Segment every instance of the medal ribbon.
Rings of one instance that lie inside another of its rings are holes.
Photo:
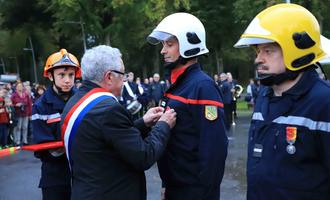
[[[297,136],[297,128],[295,127],[286,127],[286,139],[289,144],[294,144],[296,140]]]

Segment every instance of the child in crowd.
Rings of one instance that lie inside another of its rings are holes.
[[[0,99],[0,149],[7,147],[7,137],[8,133],[9,115],[7,109],[5,106],[5,102],[3,98],[1,96]]]

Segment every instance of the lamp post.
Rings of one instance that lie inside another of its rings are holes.
[[[35,54],[34,51],[32,42],[31,37],[27,38],[29,39],[30,48],[23,48],[24,51],[31,51],[32,55],[33,64],[34,70],[34,78],[36,84],[38,81],[37,73],[36,68]]]
[[[6,73],[5,64],[3,60],[3,58],[1,58],[1,61],[0,66],[2,66],[3,72],[4,75]]]
[[[85,52],[87,48],[86,43],[85,33],[84,26],[84,21],[83,23],[82,18],[80,18],[80,21],[64,21],[64,23],[75,24],[79,24],[81,26],[82,34],[82,39],[83,43],[84,51]]]

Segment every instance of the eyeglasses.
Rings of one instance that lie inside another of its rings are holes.
[[[121,75],[125,78],[123,79],[127,79],[128,78],[128,74],[126,74],[126,73],[115,70],[110,70],[110,71]]]

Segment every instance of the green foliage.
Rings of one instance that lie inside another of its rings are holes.
[[[263,9],[274,4],[283,3],[283,0],[236,0],[230,1],[206,0],[150,0],[146,1],[132,0],[26,0],[0,0],[0,57],[4,58],[6,63],[11,64],[9,57],[16,56],[25,78],[33,80],[30,74],[31,68],[31,55],[21,49],[29,48],[28,37],[32,39],[38,65],[38,74],[41,74],[43,64],[49,54],[61,48],[66,48],[79,58],[83,55],[82,29],[83,27],[88,48],[101,44],[108,44],[119,48],[122,52],[127,70],[135,72],[139,76],[149,76],[156,71],[162,73],[160,47],[147,44],[145,39],[148,35],[165,16],[175,12],[189,12],[197,16],[205,25],[207,36],[207,46],[210,51],[208,58],[201,58],[205,69],[211,75],[219,71],[231,71],[235,77],[245,83],[248,78],[253,76],[253,62],[254,52],[249,49],[237,50],[233,46],[254,16]],[[316,16],[320,23],[323,35],[330,38],[330,16],[328,12],[330,5],[330,0],[292,0],[291,3],[297,3],[306,7]],[[15,67],[11,66],[7,68],[14,71]]]
[[[282,0],[257,0],[259,1],[251,0],[236,0],[234,3],[234,9],[233,11],[236,17],[235,23],[237,23],[243,25],[244,27],[248,25],[250,21],[254,18],[254,16],[267,7],[280,3],[284,3],[284,1]]]

